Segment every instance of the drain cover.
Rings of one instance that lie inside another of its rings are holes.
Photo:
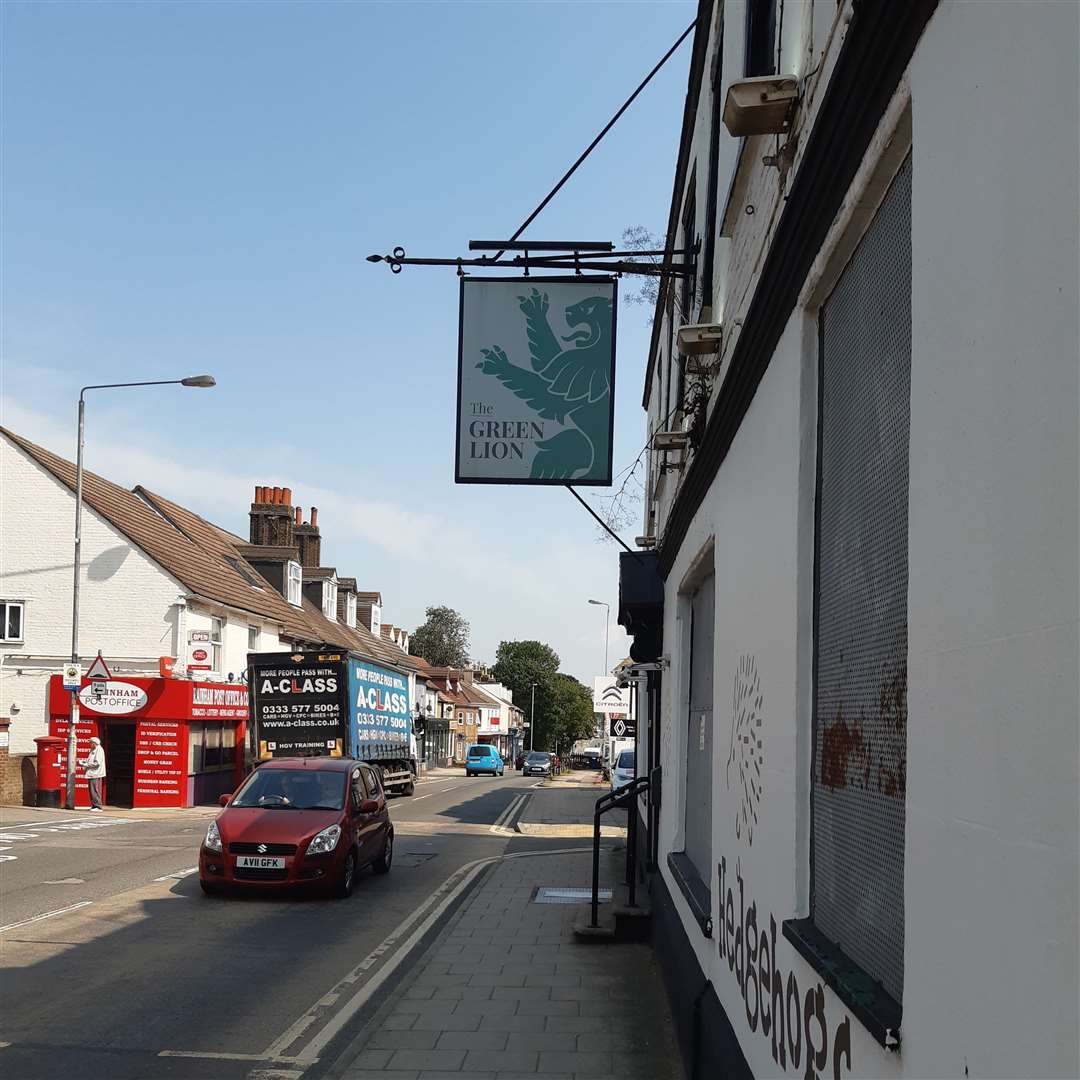
[[[591,902],[592,890],[588,887],[539,887],[534,896],[534,902],[542,904],[577,904]],[[612,897],[611,889],[599,888],[598,897],[600,903],[610,902]]]

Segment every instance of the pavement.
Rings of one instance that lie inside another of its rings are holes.
[[[530,1075],[571,1075],[591,1060],[540,1058],[553,1052],[608,1054],[612,1070],[623,1066],[616,1054],[652,1052],[628,1033],[627,1050],[613,1049],[621,1023],[604,1023],[602,1032],[560,1030],[546,1019],[575,1016],[589,1029],[594,998],[621,1002],[627,986],[640,996],[645,981],[658,987],[645,946],[598,947],[588,971],[571,971],[580,948],[567,935],[580,906],[545,907],[529,901],[535,884],[588,884],[588,842],[519,833],[520,823],[555,824],[590,818],[596,791],[545,789],[518,776],[472,778],[455,773],[428,779],[412,798],[393,799],[390,810],[398,837],[394,869],[385,878],[365,873],[350,901],[332,901],[317,895],[256,894],[208,900],[199,891],[195,869],[200,838],[217,808],[142,813],[112,809],[103,814],[0,808],[0,1074],[20,1080],[77,1072],[81,1080],[296,1080],[343,1074],[370,1045],[350,1051],[385,1011],[413,1015],[397,1001],[466,1000],[509,1018],[501,1052],[521,1051]],[[404,998],[418,976],[450,976],[449,964],[472,962],[479,945],[484,971],[456,971],[444,994]],[[452,1075],[509,1075],[509,1069],[464,1069],[467,1048]],[[478,1012],[474,1029],[486,1044],[500,1042]],[[466,931],[477,943],[457,950],[448,935]],[[590,1034],[607,1040],[587,1051],[578,1036]],[[550,1013],[529,1014],[537,999],[552,1003]],[[482,916],[487,929],[477,934],[468,921]],[[603,994],[591,993],[593,975],[606,987]],[[555,1043],[530,1051],[547,1032]],[[556,1059],[575,1067],[551,1073]],[[422,1070],[393,1067],[398,1078]],[[631,1002],[620,1005],[631,1017],[638,1007]],[[465,986],[469,992],[449,999],[450,991]],[[531,971],[513,970],[525,960]]]
[[[589,888],[591,853],[563,851],[552,853],[513,853],[503,858],[486,876],[409,978],[335,1064],[319,1075],[336,1080],[505,1080],[679,1080],[682,1076],[669,1009],[652,949],[646,944],[583,944],[576,941],[571,928],[582,913],[582,903],[542,904],[535,901],[539,886]],[[621,859],[605,859],[608,885],[621,868]]]

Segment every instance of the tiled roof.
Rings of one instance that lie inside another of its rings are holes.
[[[356,579],[353,577],[339,577],[338,580],[339,589],[344,590],[349,590],[355,593],[356,591]]]
[[[323,579],[328,580],[336,576],[336,568],[317,567],[319,568],[303,567],[302,572],[304,580],[318,580]]]
[[[354,651],[408,670],[415,666],[398,649],[377,639],[363,628],[351,628],[325,618],[319,609],[305,600],[300,608],[292,606],[244,559],[244,554],[265,551],[279,558],[283,548],[252,548],[232,533],[218,527],[185,508],[140,486],[131,491],[84,469],[83,492],[84,503],[106,519],[194,595],[272,620],[280,625],[284,636],[313,644],[325,644]],[[68,488],[74,490],[76,470],[74,464],[0,426],[0,432]]]
[[[377,591],[357,591],[358,598],[369,603],[375,603],[381,606],[382,602],[381,593]]]

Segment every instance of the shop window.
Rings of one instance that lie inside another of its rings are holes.
[[[235,725],[230,722],[223,722],[221,733],[221,766],[230,767],[236,764],[236,734]]]
[[[287,602],[296,607],[301,607],[302,601],[302,569],[299,563],[290,560],[287,564]]]
[[[224,620],[212,617],[210,621],[210,638],[212,649],[212,657],[213,671],[220,674],[222,670],[222,653]]]
[[[191,723],[189,729],[189,757],[188,770],[189,774],[195,774],[203,771],[204,725],[199,723]]]
[[[220,724],[214,723],[205,724],[204,739],[203,767],[202,771],[219,768],[222,763],[222,733]]]
[[[259,627],[249,625],[247,629],[247,646],[249,652],[258,652],[260,631]]]
[[[712,853],[711,849],[713,748],[713,648],[714,576],[711,572],[690,597],[689,697],[687,721],[686,760],[686,795],[684,817],[685,853],[703,883],[711,882]]]
[[[19,601],[0,601],[0,641],[9,643],[22,642],[24,638],[24,603]]]
[[[859,245],[819,314],[819,463],[815,560],[814,751],[811,790],[811,921],[818,931],[899,1003],[903,994],[908,611],[908,525],[911,347],[911,209],[912,167],[910,157],[897,175]]]

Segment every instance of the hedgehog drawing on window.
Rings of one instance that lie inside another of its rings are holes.
[[[739,659],[734,680],[733,693],[731,739],[726,771],[727,789],[731,790],[733,781],[732,766],[736,766],[735,782],[738,786],[740,802],[735,821],[736,835],[741,838],[745,833],[746,841],[751,846],[762,789],[762,695],[755,657],[745,653]]]

